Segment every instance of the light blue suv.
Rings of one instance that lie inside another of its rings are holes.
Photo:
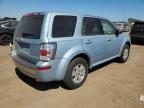
[[[14,34],[13,49],[11,53],[12,58],[17,68],[24,74],[41,82],[59,81],[63,81],[66,86],[70,89],[74,89],[80,87],[86,80],[89,69],[93,68],[93,67],[110,60],[116,58],[122,63],[126,62],[129,56],[129,52],[131,44],[129,36],[122,35],[119,30],[117,30],[109,20],[99,17],[87,15],[74,14],[70,13],[50,12],[35,12],[37,13],[32,13],[24,15],[18,25]]]

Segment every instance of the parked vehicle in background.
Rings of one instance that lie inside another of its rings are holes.
[[[119,29],[124,32],[125,32],[129,31],[130,27],[128,23],[123,23],[115,22],[114,25]]]
[[[97,17],[85,15],[67,13],[53,12],[44,12],[40,13],[31,13],[23,16],[16,29],[14,36],[14,48],[11,53],[12,58],[17,68],[23,73],[28,76],[36,79],[36,81],[44,82],[57,81],[63,81],[66,86],[70,89],[74,89],[80,87],[85,81],[87,77],[88,70],[100,64],[115,58],[118,58],[119,61],[123,63],[126,62],[129,56],[129,52],[131,43],[130,41],[130,37],[122,34],[116,29],[110,21],[104,18]]]
[[[138,41],[141,42],[139,41],[144,42],[144,22],[135,22],[130,31],[130,34],[129,34],[131,38],[131,39],[134,43],[134,41]]]
[[[0,24],[0,44],[3,45],[9,45],[7,44],[12,43],[13,39],[14,32],[17,25],[18,21],[12,20],[8,20],[6,21],[1,21]]]
[[[2,21],[15,20],[16,22],[17,18],[5,17],[4,18],[0,18],[0,23]]]

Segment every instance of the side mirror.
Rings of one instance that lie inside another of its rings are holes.
[[[117,37],[119,34],[122,34],[123,30],[119,29],[116,29],[116,33],[115,33]]]

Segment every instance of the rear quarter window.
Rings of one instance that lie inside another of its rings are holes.
[[[144,23],[135,23],[132,28],[130,34],[133,35],[144,35]]]
[[[66,16],[58,15],[54,17],[53,25],[52,30],[52,36],[53,38],[68,37],[72,37],[74,34],[75,29],[77,20],[77,17],[75,16]]]

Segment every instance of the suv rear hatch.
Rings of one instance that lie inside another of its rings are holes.
[[[31,13],[33,14],[28,14],[24,16],[23,16],[16,29],[14,36],[14,42],[17,55],[19,57],[33,64],[34,64],[39,60],[39,56],[40,46],[41,40],[40,42],[42,28],[44,20],[44,15],[39,13]]]
[[[144,36],[144,22],[135,22],[135,23],[131,29],[130,34],[132,36]]]

